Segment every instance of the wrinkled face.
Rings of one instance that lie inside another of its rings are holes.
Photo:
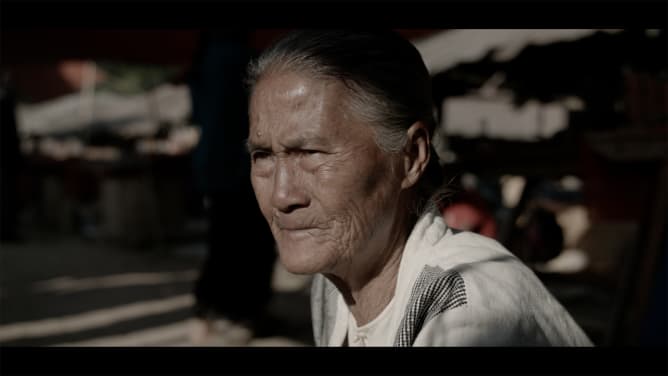
[[[336,81],[316,79],[294,73],[273,73],[257,82],[251,97],[249,142],[252,164],[251,180],[261,210],[270,226],[278,246],[281,261],[288,270],[294,273],[324,273],[346,274],[352,264],[374,259],[374,254],[390,238],[393,219],[396,214],[401,181],[396,171],[401,170],[401,161],[397,156],[385,153],[376,146],[372,127],[355,119],[345,106],[346,91],[344,85]]]

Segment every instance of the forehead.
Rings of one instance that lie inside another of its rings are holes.
[[[302,137],[308,137],[333,138],[357,136],[369,132],[368,126],[357,119],[351,112],[347,103],[349,94],[345,86],[338,80],[313,78],[305,74],[290,72],[272,73],[260,79],[252,93],[250,104],[251,141],[268,136],[283,136],[291,134],[298,134]]]

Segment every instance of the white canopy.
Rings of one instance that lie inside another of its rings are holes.
[[[447,30],[413,42],[420,53],[431,75],[444,71],[461,63],[475,62],[484,57],[489,51],[494,50],[493,59],[497,61],[506,61],[512,59],[525,47],[531,44],[536,45],[542,45],[562,41],[577,40],[597,32],[616,33],[622,30],[578,29],[466,29]]]

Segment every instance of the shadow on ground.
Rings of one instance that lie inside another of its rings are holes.
[[[189,346],[188,333],[193,301],[191,291],[205,254],[205,245],[198,243],[176,245],[159,250],[132,250],[104,243],[87,241],[78,238],[45,240],[0,245],[0,346],[56,346],[60,345],[105,346]],[[282,270],[275,279],[283,287],[277,290],[268,308],[269,319],[257,339],[271,338],[270,346],[312,345],[307,280],[293,277]]]

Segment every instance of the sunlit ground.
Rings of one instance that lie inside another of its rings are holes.
[[[42,240],[19,244],[0,244],[0,346],[192,346],[193,324],[191,317],[193,298],[191,291],[205,253],[205,245],[197,243],[177,246],[161,250],[134,250],[77,239]],[[297,346],[311,345],[310,319],[308,311],[308,279],[290,274],[278,267],[274,276],[275,295],[268,310],[276,322],[276,335],[239,342],[240,329],[223,323],[214,340],[210,340],[206,345]]]

